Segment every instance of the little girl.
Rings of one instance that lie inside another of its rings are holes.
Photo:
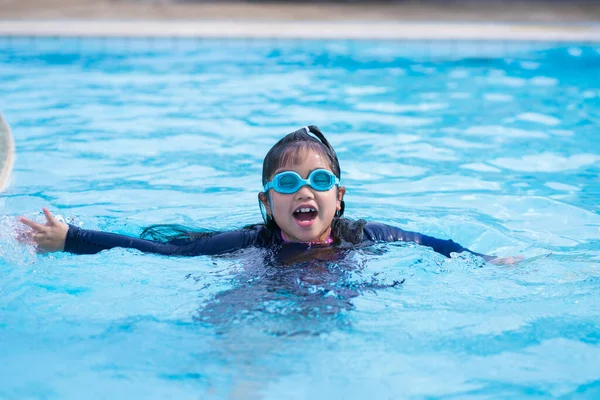
[[[411,242],[430,247],[435,251],[449,257],[451,253],[469,252],[495,263],[504,263],[513,261],[475,253],[450,240],[443,240],[379,223],[343,218],[345,189],[340,183],[341,171],[336,153],[317,126],[309,126],[289,134],[276,143],[267,154],[263,163],[262,181],[264,190],[258,194],[259,204],[265,223],[245,227],[239,230],[224,232],[195,232],[177,225],[157,225],[146,228],[140,238],[83,229],[60,222],[44,207],[47,223],[43,225],[26,218],[20,217],[22,223],[32,228],[31,236],[41,252],[65,251],[77,254],[91,254],[115,247],[135,248],[141,251],[166,255],[192,256],[221,254],[252,246],[277,250],[285,246],[308,247],[322,246],[355,245],[360,243],[400,241]]]

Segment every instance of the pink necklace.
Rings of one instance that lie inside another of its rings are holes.
[[[331,237],[331,232],[330,232],[327,238],[323,241],[321,241],[299,242],[309,245],[309,246],[314,245],[322,245],[326,244],[327,245],[333,243],[333,239]],[[292,243],[286,239],[282,231],[280,231],[281,236],[282,240],[286,243]]]

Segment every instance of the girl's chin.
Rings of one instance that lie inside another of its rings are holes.
[[[293,229],[291,233],[284,233],[286,239],[290,241],[299,242],[312,242],[318,240],[318,234],[317,234],[311,230],[310,231],[304,230]]]

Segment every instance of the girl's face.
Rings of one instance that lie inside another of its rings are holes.
[[[283,194],[269,189],[270,204],[263,192],[259,193],[259,198],[265,207],[269,215],[271,215],[284,234],[286,240],[298,242],[323,241],[327,239],[331,230],[331,225],[336,211],[341,209],[341,202],[346,188],[335,186],[327,191],[317,191],[310,186],[306,185],[293,194]],[[303,150],[304,154],[300,163],[286,166],[279,169],[268,179],[271,180],[275,174],[285,171],[293,171],[297,173],[305,180],[312,171],[319,169],[325,169],[331,171],[328,161],[320,154],[311,149]],[[316,211],[307,213],[296,212],[301,209],[313,209]]]

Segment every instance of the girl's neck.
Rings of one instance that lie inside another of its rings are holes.
[[[302,243],[310,245],[319,244],[329,244],[333,243],[333,239],[331,237],[331,228],[329,228],[327,233],[321,236],[321,237],[311,241],[305,242],[294,240],[287,239],[283,231],[280,231],[283,242],[288,243]]]

